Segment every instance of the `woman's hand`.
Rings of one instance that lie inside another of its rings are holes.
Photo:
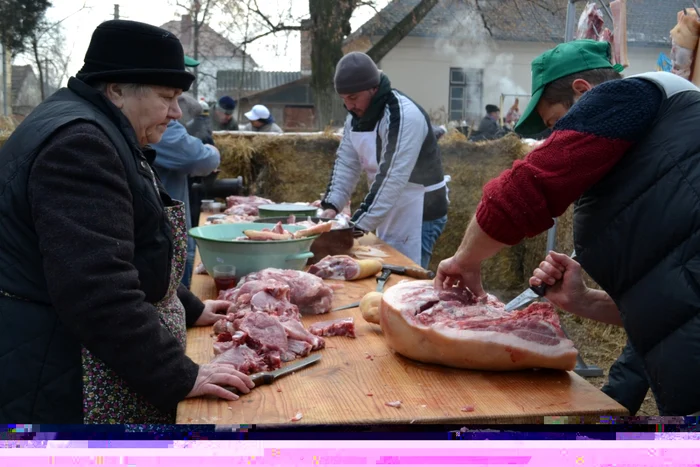
[[[328,209],[323,211],[320,217],[322,218],[333,219],[337,216],[337,212],[333,209]]]
[[[225,317],[228,309],[232,303],[222,300],[205,300],[204,303],[205,307],[199,318],[195,321],[194,326],[206,326],[215,324],[219,320]]]
[[[581,314],[581,309],[585,307],[588,294],[590,289],[584,284],[581,265],[569,256],[551,251],[540,265],[534,270],[529,282],[531,286],[538,286],[543,283],[547,285],[545,297],[554,304],[560,308],[575,314]]]
[[[252,380],[245,374],[236,370],[232,365],[220,363],[211,363],[209,364],[200,365],[199,370],[194,386],[186,398],[196,397],[206,395],[212,395],[227,400],[237,400],[239,396],[221,386],[234,387],[244,394],[249,393],[251,389],[255,386]]]

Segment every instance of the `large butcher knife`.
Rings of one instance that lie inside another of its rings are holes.
[[[318,362],[321,358],[321,353],[315,353],[310,356],[300,360],[298,360],[282,368],[272,371],[261,372],[250,375],[251,380],[253,381],[256,387],[262,385],[271,384],[279,378]],[[240,393],[238,389],[233,387],[225,386],[223,387],[231,392]]]

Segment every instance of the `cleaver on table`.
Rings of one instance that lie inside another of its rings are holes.
[[[271,384],[279,378],[311,365],[317,362],[321,359],[321,353],[315,353],[310,356],[300,360],[298,360],[282,368],[272,371],[261,372],[250,375],[250,377],[256,386]],[[226,389],[237,394],[241,393],[236,388],[228,386],[223,386]]]

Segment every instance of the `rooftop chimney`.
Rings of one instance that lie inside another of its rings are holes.
[[[303,77],[311,74],[312,65],[311,64],[311,56],[312,48],[310,27],[312,27],[312,23],[311,19],[303,19],[300,25],[302,29],[300,32],[300,69]]]

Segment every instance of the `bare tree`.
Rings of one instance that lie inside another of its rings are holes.
[[[66,75],[71,57],[72,49],[66,52],[65,35],[63,25],[64,21],[88,7],[84,3],[83,6],[63,19],[52,22],[43,14],[28,38],[28,44],[30,59],[38,70],[41,95],[43,101],[51,89],[59,88]]]
[[[198,61],[200,57],[200,35],[203,28],[211,20],[213,12],[218,5],[223,2],[220,0],[175,0],[175,5],[184,10],[187,15],[191,18],[191,23],[193,43],[193,58]],[[192,90],[194,95],[198,97],[198,79],[195,79]],[[195,77],[198,78],[199,73],[197,67],[194,70]]]

